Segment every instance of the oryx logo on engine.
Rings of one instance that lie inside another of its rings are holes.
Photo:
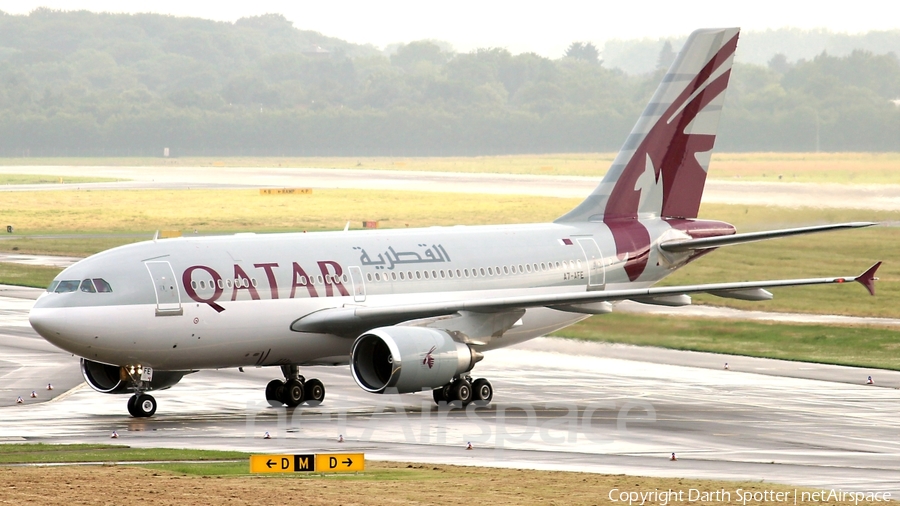
[[[422,365],[427,365],[429,369],[433,368],[434,362],[435,360],[432,354],[435,350],[437,346],[432,346],[430,350],[426,354],[423,360]]]

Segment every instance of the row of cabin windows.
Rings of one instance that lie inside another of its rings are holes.
[[[190,286],[195,290],[215,289],[217,285],[219,289],[230,289],[234,287],[238,289],[252,287],[257,288],[258,282],[256,278],[236,278],[234,279],[220,279],[215,283],[211,280],[192,281]],[[314,283],[322,284],[327,283],[332,284],[349,283],[349,277],[345,274],[339,277],[334,275],[321,276],[323,275],[312,276],[308,279],[304,276],[299,277],[298,284],[304,286],[310,283]]]
[[[503,275],[536,273],[541,272],[581,268],[582,264],[580,260],[562,261],[548,262],[491,267],[484,267],[469,269],[457,269],[422,271],[405,271],[386,273],[366,273],[368,282],[432,279],[441,279],[489,277]]]
[[[489,277],[503,275],[533,273],[581,268],[583,263],[577,259],[570,261],[561,261],[491,267],[422,271],[405,271],[386,273],[366,273],[368,282],[416,280],[429,279],[441,279]],[[308,283],[329,284],[350,283],[347,273],[340,276],[333,275],[321,276],[299,277],[298,284],[305,287]],[[218,288],[223,289],[257,287],[258,283],[255,278],[220,279],[217,282]],[[212,280],[208,281],[203,280],[199,281],[193,280],[191,284],[194,290],[216,289],[216,285]]]
[[[110,293],[113,291],[108,282],[101,278],[92,278],[94,279],[74,280],[67,280],[53,281],[47,290],[48,292],[63,293],[75,292],[79,290],[86,293]]]
[[[219,289],[232,288],[248,288],[251,286],[255,288],[259,285],[256,278],[236,278],[234,279],[218,279],[217,283]],[[194,290],[216,289],[216,285],[212,280],[208,281],[204,280],[198,281],[194,280],[190,283]]]

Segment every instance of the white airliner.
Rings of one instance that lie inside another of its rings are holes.
[[[489,226],[202,237],[157,240],[119,247],[87,258],[64,270],[35,304],[29,323],[48,341],[81,357],[82,376],[94,389],[106,393],[133,393],[127,408],[134,417],[152,417],[158,404],[146,391],[171,387],[186,374],[201,369],[280,365],[284,378],[272,380],[265,389],[266,398],[275,405],[319,404],[326,392],[320,380],[301,377],[299,367],[311,365],[348,365],[358,386],[371,393],[433,391],[434,401],[461,404],[490,402],[494,391],[486,378],[472,379],[472,370],[485,351],[506,347],[555,331],[592,315],[610,313],[618,300],[676,306],[689,304],[692,292],[749,300],[771,299],[767,288],[858,281],[874,294],[876,264],[859,276],[653,287],[663,277],[718,247],[818,231],[868,226],[874,223],[851,223],[742,234],[728,223],[696,219],[739,34],[739,29],[703,29],[692,33],[596,190],[580,205],[552,223]]]

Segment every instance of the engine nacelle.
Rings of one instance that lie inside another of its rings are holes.
[[[362,389],[372,393],[384,393],[388,390],[399,393],[415,392],[440,387],[448,383],[456,376],[470,370],[483,356],[465,344],[456,341],[445,331],[423,327],[394,326],[377,328],[361,335],[353,344],[350,357],[352,377]]]
[[[125,394],[134,392],[132,384],[124,367],[104,364],[81,358],[81,370],[86,383],[98,392],[114,394]],[[178,383],[184,375],[193,371],[153,371],[153,378],[148,387],[144,391],[168,389]]]

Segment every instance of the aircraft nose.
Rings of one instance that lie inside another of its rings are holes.
[[[59,346],[59,342],[63,340],[66,327],[66,312],[60,308],[52,308],[40,307],[36,304],[29,313],[29,323],[36,332],[50,342]]]

